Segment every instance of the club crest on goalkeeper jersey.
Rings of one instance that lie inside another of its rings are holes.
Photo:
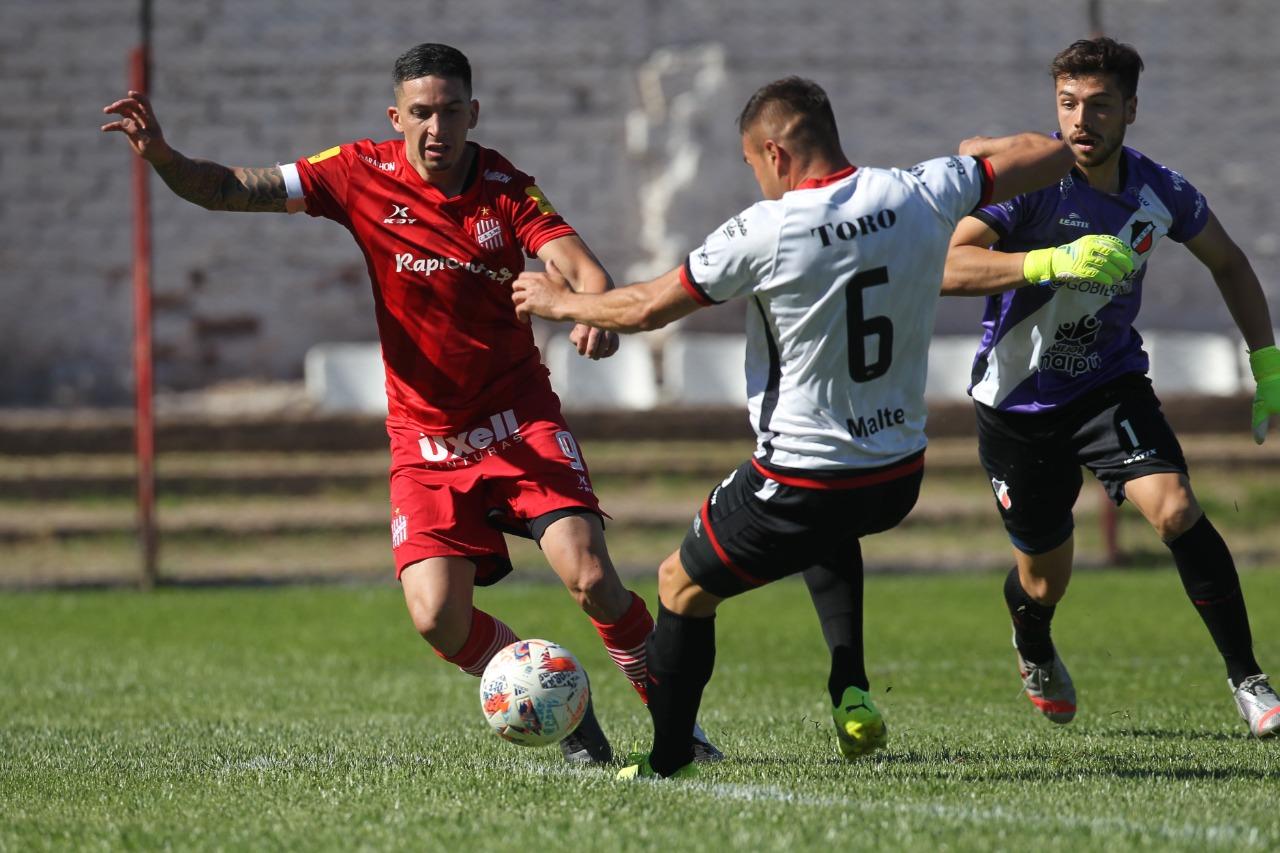
[[[976,401],[1009,412],[1049,411],[1124,373],[1145,373],[1149,365],[1140,334],[1131,326],[1139,310],[1147,260],[1164,236],[1183,243],[1199,234],[1210,216],[1205,198],[1181,175],[1126,147],[1120,161],[1120,192],[1112,194],[1095,190],[1076,169],[1053,186],[984,208],[973,214],[1000,235],[994,249],[1018,252],[1067,244],[1086,234],[1113,234],[1130,246],[1135,258],[1134,272],[1115,285],[1081,284],[1026,286],[987,298],[981,345],[974,360],[970,393]]]
[[[334,220],[350,230],[365,257],[372,285],[385,371],[390,420],[407,420],[428,432],[467,429],[510,407],[516,398],[529,393],[553,394],[529,326],[516,318],[511,298],[511,283],[545,242],[575,233],[556,212],[536,184],[495,151],[468,142],[475,152],[472,174],[460,195],[450,198],[423,180],[406,160],[402,138],[376,143],[366,140],[344,144],[282,167],[291,197],[304,197],[308,214]]]
[[[991,173],[985,160],[954,156],[926,161],[910,170],[850,167],[824,179],[805,183],[776,200],[759,202],[723,224],[688,256],[681,270],[681,282],[693,298],[706,305],[740,296],[748,298],[746,377],[750,417],[757,434],[756,460],[767,469],[821,471],[878,467],[922,451],[926,444],[924,392],[928,352],[949,238],[958,220],[989,200]]]

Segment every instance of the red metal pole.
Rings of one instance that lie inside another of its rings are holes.
[[[134,219],[133,226],[134,343],[133,356],[135,383],[135,449],[137,460],[137,504],[141,570],[140,585],[145,589],[154,588],[157,578],[158,540],[155,515],[155,499],[152,322],[152,286],[151,282],[152,252],[149,189],[150,167],[141,157],[134,157],[132,175]],[[149,93],[149,3],[144,0],[142,43],[132,53],[130,59],[130,89]]]

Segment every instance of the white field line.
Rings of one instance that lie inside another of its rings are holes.
[[[1052,827],[1067,830],[1088,830],[1098,834],[1121,833],[1166,839],[1170,841],[1263,848],[1264,842],[1260,828],[1233,824],[1174,824],[1136,821],[1120,817],[1098,817],[1086,818],[1040,813],[1032,816],[1023,811],[999,807],[975,808],[928,801],[894,802],[801,794],[776,786],[689,780],[675,783],[682,793],[707,795],[715,799],[751,802],[774,802],[806,807],[835,807],[863,813],[874,811],[941,819],[976,825],[993,822],[1022,826],[1032,822],[1040,832]],[[537,777],[558,776],[567,780],[586,781],[591,777],[578,769],[564,765],[514,764],[503,767],[504,772],[525,774]],[[297,769],[296,758],[285,760],[270,756],[256,756],[247,760],[228,763],[223,769],[232,772],[292,771]],[[669,784],[664,782],[644,780],[617,783],[629,785]]]
[[[1041,831],[1050,826],[1072,830],[1085,829],[1099,833],[1121,832],[1182,842],[1191,841],[1224,845],[1246,845],[1259,848],[1263,843],[1260,830],[1256,827],[1227,824],[1194,825],[1136,821],[1118,817],[1081,818],[1043,813],[1034,816],[1001,807],[985,808],[966,807],[934,802],[877,802],[871,800],[797,794],[775,786],[743,784],[686,782],[690,792],[702,791],[717,799],[781,802],[804,806],[841,807],[862,812],[873,810],[946,819],[976,824],[996,821],[1016,825],[1032,823]]]

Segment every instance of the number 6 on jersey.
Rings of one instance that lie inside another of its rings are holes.
[[[866,317],[863,304],[864,290],[873,287],[890,283],[887,267],[878,267],[855,273],[849,280],[845,289],[847,307],[848,361],[850,377],[856,382],[868,382],[886,374],[892,361],[893,328],[891,318],[881,315]],[[868,364],[867,357],[867,339],[874,335],[877,339],[876,358]]]

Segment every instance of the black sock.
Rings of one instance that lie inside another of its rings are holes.
[[[1050,636],[1051,622],[1057,605],[1045,605],[1035,602],[1025,591],[1020,582],[1018,570],[1015,566],[1009,573],[1004,584],[1004,596],[1015,627],[1015,643],[1020,654],[1028,662],[1039,664],[1049,663],[1054,658],[1054,647]]]
[[[1185,590],[1209,631],[1223,659],[1232,685],[1237,685],[1246,678],[1261,671],[1252,651],[1252,638],[1245,604],[1233,560],[1226,544],[1205,515],[1191,528],[1167,544],[1172,554]]]
[[[850,566],[848,556],[839,564],[832,560],[817,564],[804,572],[804,577],[831,655],[831,664],[828,687],[833,707],[840,704],[845,689],[851,685],[868,690],[869,683],[865,669],[863,645],[863,577],[860,547],[855,540],[854,564]]]
[[[703,691],[712,674],[715,656],[715,617],[698,618],[678,615],[668,610],[659,601],[658,616],[654,629],[646,641],[648,668],[648,708],[653,721],[654,737],[649,765],[660,775],[666,776],[693,761],[692,733]]]

